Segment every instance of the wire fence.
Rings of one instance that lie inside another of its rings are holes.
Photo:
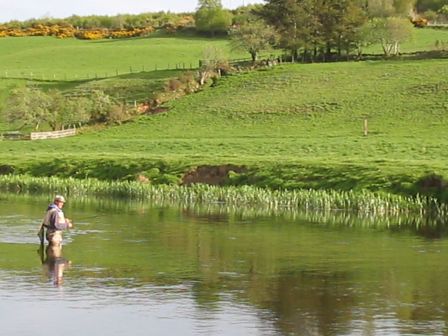
[[[19,70],[9,69],[0,71],[0,79],[16,79],[40,81],[81,81],[103,79],[123,76],[123,77],[143,72],[162,71],[187,70],[196,70],[199,66],[199,62],[180,62],[178,63],[174,63],[146,65],[130,65],[125,68],[117,68],[104,71],[72,72],[42,72],[30,70]]]
[[[123,76],[123,77],[144,72],[163,71],[188,70],[196,70],[200,68],[204,61],[202,60],[198,60],[194,62],[182,62],[161,64],[159,63],[143,65],[129,65],[125,67],[110,69],[103,71],[86,71],[88,72],[76,71],[65,72],[59,71],[51,72],[35,71],[31,69],[22,70],[12,69],[8,69],[0,70],[0,79],[17,79],[37,81],[83,81],[104,79]],[[239,63],[250,62],[251,58],[228,59],[229,64],[234,65]]]

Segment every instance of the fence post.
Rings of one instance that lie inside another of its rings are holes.
[[[367,136],[368,134],[368,120],[366,119],[364,119],[364,136]]]
[[[132,66],[130,66],[129,69],[130,69],[130,73],[134,72],[133,71]]]

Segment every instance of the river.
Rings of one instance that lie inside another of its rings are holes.
[[[90,335],[418,335],[446,335],[448,331],[448,224],[421,219],[358,218],[349,214],[282,213],[275,214],[241,209],[228,211],[217,206],[211,208],[152,205],[144,202],[103,199],[69,199],[64,209],[66,216],[74,219],[75,227],[64,235],[64,244],[61,254],[56,256],[40,251],[36,232],[49,201],[49,197],[2,195],[0,199],[0,327],[2,335],[46,335],[56,332],[64,336],[85,334]]]

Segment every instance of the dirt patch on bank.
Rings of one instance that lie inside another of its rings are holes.
[[[444,192],[448,188],[448,184],[446,180],[442,176],[435,174],[431,174],[421,178],[417,181],[417,185],[420,193],[426,194],[430,194],[435,192],[438,193]]]
[[[0,164],[0,175],[6,175],[14,173],[15,170],[13,166],[7,165],[2,164],[1,166]]]
[[[227,165],[222,165],[216,166],[208,165],[200,166],[195,169],[188,172],[183,176],[182,181],[182,185],[190,185],[196,183],[200,183],[212,185],[224,185],[228,182],[229,178],[229,173],[232,171],[236,173],[242,173],[248,170],[243,166],[238,166],[229,164]]]

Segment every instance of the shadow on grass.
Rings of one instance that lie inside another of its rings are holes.
[[[112,77],[98,78],[86,79],[80,80],[62,81],[52,81],[35,79],[32,83],[35,83],[40,87],[46,90],[52,89],[56,89],[64,91],[72,90],[77,88],[77,87],[94,83],[110,83],[115,81],[128,80],[137,80],[160,81],[168,80],[177,76],[181,73],[188,70],[155,70],[153,71],[140,72],[132,73],[128,73]]]
[[[444,59],[448,58],[448,50],[432,50],[428,51],[420,51],[405,53],[401,53],[400,55],[392,56],[386,56],[382,54],[364,54],[360,60],[361,61],[368,61],[372,60],[379,61],[396,61],[411,60],[440,59]]]

